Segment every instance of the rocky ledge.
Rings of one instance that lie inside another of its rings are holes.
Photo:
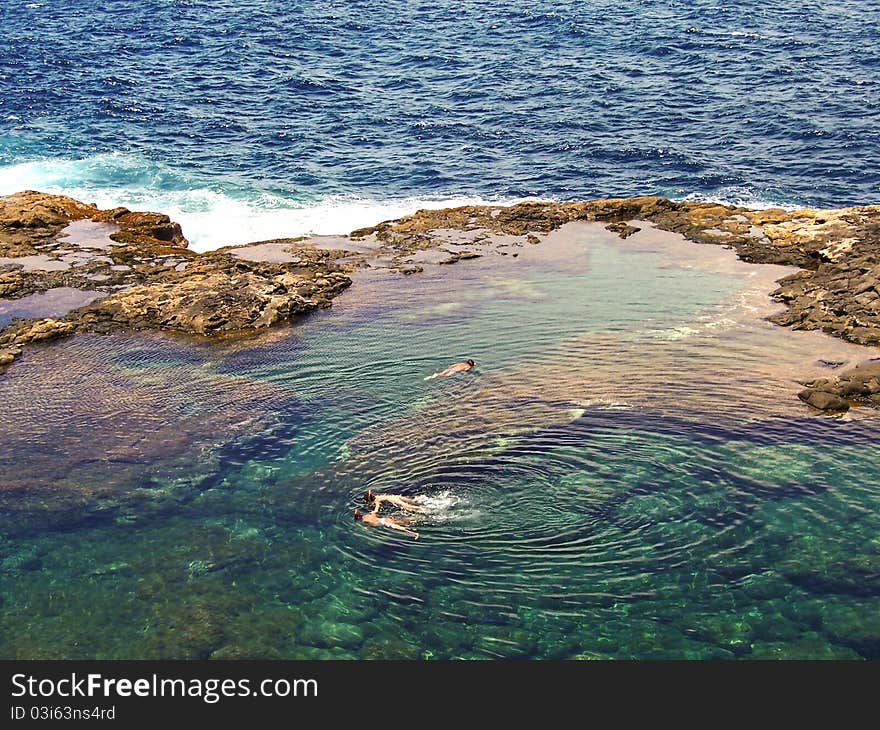
[[[0,305],[16,300],[19,314],[0,331],[0,366],[9,364],[26,344],[78,332],[123,329],[163,329],[207,337],[259,329],[326,305],[352,282],[348,274],[360,267],[383,267],[402,274],[418,273],[427,264],[447,264],[489,253],[517,256],[516,246],[540,243],[542,235],[572,221],[602,222],[623,238],[638,230],[642,220],[695,241],[733,248],[744,261],[798,266],[802,270],[782,279],[772,296],[787,307],[772,321],[798,329],[818,329],[861,345],[880,346],[880,206],[861,206],[838,209],[755,210],[702,202],[675,202],[654,196],[565,203],[529,202],[511,206],[469,206],[415,214],[342,236],[260,242],[201,254],[190,251],[179,226],[160,213],[134,213],[124,208],[105,210],[65,197],[29,191],[0,198]],[[869,363],[834,378],[806,383],[800,399],[822,411],[841,412],[856,404],[880,405],[880,364]],[[53,316],[27,316],[28,308],[40,309],[34,298],[53,294],[88,293],[89,303]]]
[[[28,191],[0,198],[0,298],[16,300],[18,316],[0,331],[0,366],[9,365],[27,344],[79,332],[105,332],[117,329],[160,329],[205,336],[244,332],[268,326],[326,305],[352,281],[335,261],[338,252],[308,248],[282,261],[251,260],[229,249],[202,254],[191,252],[179,226],[163,214],[132,212],[124,208],[102,210],[66,197]],[[73,291],[89,292],[90,302],[71,311],[58,310],[45,317],[49,295]]]

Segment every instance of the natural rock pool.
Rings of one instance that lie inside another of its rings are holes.
[[[11,300],[0,299],[0,328],[4,327],[17,318],[24,319],[46,317],[61,317],[73,310],[88,304],[100,296],[100,292],[68,287],[59,287]]]
[[[777,308],[766,295],[787,268],[741,264],[729,250],[693,244],[639,222],[642,231],[623,241],[597,224],[568,224],[536,244],[408,276],[368,270],[328,309],[258,337],[211,343],[155,334],[83,335],[25,352],[0,382],[0,528],[0,656],[8,658],[577,658],[880,658],[880,475],[874,450],[880,424],[874,410],[855,409],[843,419],[816,415],[796,398],[800,380],[851,366],[873,352],[814,332],[792,332],[764,321]],[[351,514],[367,487],[418,497],[429,510],[417,520],[420,540],[354,522]],[[423,376],[466,356],[478,363],[472,373],[425,382]]]

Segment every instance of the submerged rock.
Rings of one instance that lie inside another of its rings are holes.
[[[799,398],[810,405],[820,410],[832,413],[839,413],[846,412],[849,408],[849,403],[844,399],[832,393],[821,390],[806,389],[798,394]]]
[[[821,609],[823,633],[836,644],[851,648],[865,659],[880,659],[880,598],[872,598],[865,602],[857,603],[845,600],[826,602]]]
[[[198,356],[209,348],[162,336],[143,334],[136,337],[122,335],[82,336],[83,343],[65,341],[30,359],[26,367],[12,369],[5,377],[3,420],[0,424],[0,531],[6,535],[20,535],[91,524],[145,525],[158,516],[177,512],[207,490],[233,491],[223,481],[230,464],[253,459],[263,442],[290,444],[290,434],[307,410],[287,389],[265,382],[216,372],[211,360]]]
[[[856,660],[862,658],[857,652],[850,648],[833,644],[814,634],[810,634],[794,642],[755,642],[752,646],[752,650],[748,657],[750,659],[759,660]]]

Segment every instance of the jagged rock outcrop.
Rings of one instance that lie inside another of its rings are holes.
[[[55,316],[16,320],[0,331],[0,368],[9,365],[26,345],[78,332],[159,329],[206,336],[260,329],[330,304],[331,299],[351,284],[344,268],[334,261],[342,253],[306,247],[282,261],[254,261],[231,250],[201,254],[191,252],[179,226],[162,213],[134,212],[124,208],[102,210],[67,197],[28,191],[0,198],[0,298],[20,298],[47,292],[75,289],[94,293],[96,300],[71,312],[60,312]]]

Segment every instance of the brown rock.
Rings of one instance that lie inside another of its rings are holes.
[[[850,407],[848,402],[842,398],[826,391],[822,391],[807,389],[798,394],[799,398],[815,408],[826,412],[835,413],[846,412]]]
[[[63,317],[15,322],[0,333],[4,353],[31,343],[48,340],[78,331],[107,331],[121,327],[135,329],[169,329],[199,335],[242,331],[264,327],[326,305],[351,283],[346,274],[334,263],[334,256],[345,254],[311,249],[287,263],[252,262],[228,253],[195,254],[189,251],[179,226],[163,214],[134,212],[122,207],[104,212],[69,198],[29,191],[0,199],[0,242],[10,270],[0,272],[0,294],[21,296],[61,286],[106,291],[108,296]],[[100,249],[79,247],[74,239],[57,236],[72,220],[83,219],[114,223],[120,229],[110,237],[119,244]],[[52,265],[47,271],[16,268],[15,257],[39,255]],[[5,354],[2,364],[8,364],[15,354]]]
[[[619,222],[608,224],[606,227],[607,230],[617,233],[622,239],[625,239],[631,235],[640,231],[641,229],[635,226],[630,225],[622,221],[617,221]]]
[[[120,326],[133,329],[163,329],[201,335],[238,332],[267,327],[328,304],[333,297],[350,285],[351,281],[343,272],[332,271],[332,261],[324,261],[322,269],[316,259],[314,269],[303,272],[300,265],[249,261],[226,254],[207,254],[191,261],[185,271],[165,273],[151,283],[120,291],[82,310],[80,316],[80,329],[106,331]]]
[[[45,194],[35,191],[25,191],[11,195],[0,197],[0,227],[13,228],[41,228],[62,227],[71,221],[93,216],[97,211],[96,207],[84,204],[66,196]]]
[[[25,322],[16,337],[16,343],[20,345],[52,339],[72,333],[75,329],[75,325],[71,322],[49,318],[29,322]]]

